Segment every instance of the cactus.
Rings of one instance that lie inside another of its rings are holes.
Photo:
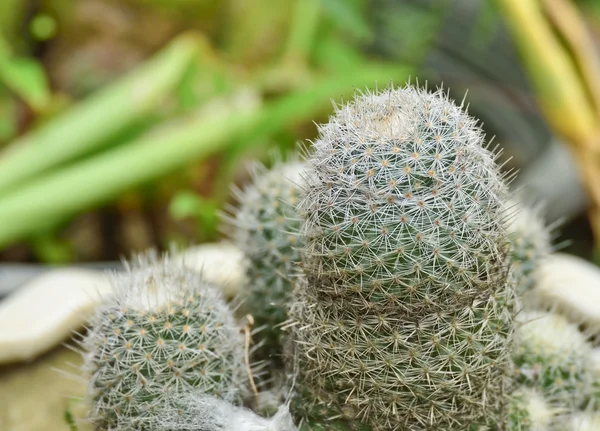
[[[574,324],[570,323],[562,316],[553,313],[530,311],[523,314],[520,318],[524,323],[518,330],[516,336],[513,356],[515,365],[516,379],[521,384],[540,390],[550,405],[572,411],[585,406],[589,402],[593,391],[594,373],[593,366],[592,349],[585,337]]]
[[[115,293],[100,306],[90,323],[89,330],[82,343],[84,350],[84,370],[89,377],[88,392],[91,402],[90,420],[101,429],[122,430],[147,429],[148,424],[153,423],[157,410],[170,394],[182,394],[194,390],[239,403],[245,392],[247,378],[243,337],[231,311],[218,289],[204,281],[200,275],[172,264],[168,257],[159,260],[155,254],[139,255],[133,264],[128,264],[124,273],[113,274],[112,281]]]
[[[281,405],[272,418],[263,418],[250,411],[217,398],[208,396],[201,392],[191,392],[179,397],[171,397],[165,404],[153,427],[157,431],[296,431],[297,429],[294,424],[287,405]]]
[[[511,219],[509,229],[511,240],[511,262],[513,266],[513,273],[516,280],[517,292],[520,294],[525,294],[533,288],[535,284],[535,273],[541,261],[551,253],[551,230],[545,224],[541,214],[541,208],[539,205],[535,206],[528,206],[518,201],[515,201],[516,213]]]
[[[510,369],[509,350],[513,328],[514,286],[510,283],[505,213],[508,191],[493,154],[483,146],[484,137],[475,120],[454,104],[442,90],[432,93],[409,86],[358,95],[354,101],[337,109],[328,124],[321,126],[310,157],[304,193],[297,210],[304,220],[301,231],[307,236],[302,265],[307,278],[295,289],[290,326],[295,341],[290,351],[296,357],[297,395],[291,406],[295,415],[308,421],[345,421],[351,429],[468,429],[472,424],[500,423],[508,401],[506,385]]]
[[[287,308],[291,295],[292,288],[288,277],[299,258],[297,247],[302,247],[302,238],[297,234],[299,221],[294,211],[299,192],[298,187],[304,167],[303,163],[293,160],[284,164],[278,160],[270,171],[262,165],[256,164],[252,172],[252,183],[243,190],[233,190],[240,206],[231,210],[235,217],[228,220],[233,226],[233,241],[245,254],[249,260],[247,271],[249,282],[246,304],[254,318],[256,326],[266,328],[261,331],[262,345],[259,351],[265,357],[281,356],[282,348],[280,324],[287,320]]]

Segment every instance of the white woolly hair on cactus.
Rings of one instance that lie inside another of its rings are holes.
[[[536,274],[537,286],[532,292],[531,299],[537,308],[542,308],[556,311],[568,317],[570,321],[585,328],[591,334],[600,334],[600,269],[592,263],[578,257],[563,253],[554,253],[542,262]]]
[[[180,397],[170,399],[164,412],[157,416],[157,420],[153,427],[158,431],[296,431],[297,429],[294,424],[287,404],[281,405],[275,414],[269,418],[263,418],[252,411],[232,404],[226,401],[198,392],[189,392]]]
[[[600,412],[586,412],[584,413],[573,414],[569,419],[558,424],[551,429],[554,431],[596,431],[600,430]]]
[[[517,381],[526,386],[539,389],[549,403],[554,407],[574,410],[583,407],[593,395],[593,384],[594,380],[592,347],[576,325],[572,324],[563,316],[553,313],[538,311],[526,311],[519,316],[519,320],[522,324],[517,331],[515,341],[513,356]]]
[[[103,302],[89,322],[87,333],[80,344],[84,353],[84,372],[89,378],[88,395],[91,406],[89,418],[97,427],[118,430],[132,430],[143,429],[154,420],[156,410],[170,394],[184,394],[194,389],[235,403],[240,403],[248,388],[248,364],[244,338],[240,326],[218,288],[207,282],[199,273],[174,264],[167,254],[161,258],[154,251],[137,256],[128,263],[124,272],[111,274],[114,294]]]

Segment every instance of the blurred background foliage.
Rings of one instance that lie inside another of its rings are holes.
[[[468,90],[469,111],[480,118],[487,132],[504,149],[505,168],[521,171],[514,188],[524,188],[533,200],[546,200],[549,221],[564,219],[563,236],[572,238],[569,251],[590,258],[594,251],[585,188],[562,140],[567,139],[553,124],[541,101],[535,74],[523,64],[523,51],[507,23],[506,0],[231,0],[1,0],[0,5],[0,261],[58,263],[114,260],[146,247],[206,242],[219,239],[218,212],[230,198],[230,184],[247,181],[245,162],[258,157],[268,163],[270,151],[291,151],[298,141],[316,137],[315,122],[325,122],[334,102],[350,99],[354,91],[417,80],[432,87],[443,84],[459,102]],[[576,4],[597,51],[600,32],[600,1],[582,0]],[[523,0],[532,4],[547,1]]]

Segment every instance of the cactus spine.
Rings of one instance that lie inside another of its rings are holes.
[[[299,195],[298,185],[305,165],[294,160],[286,163],[277,161],[269,171],[262,165],[255,165],[252,174],[252,183],[243,190],[236,190],[235,194],[239,203],[239,208],[233,209],[236,217],[228,221],[234,226],[233,240],[248,258],[247,272],[249,281],[246,303],[258,327],[264,326],[261,336],[263,344],[261,350],[264,356],[282,355],[280,324],[288,319],[287,309],[292,289],[289,276],[299,259],[297,248],[302,246],[302,238],[298,234],[299,218],[294,214]]]
[[[144,430],[155,421],[157,412],[169,396],[184,394],[193,390],[239,403],[245,392],[247,377],[244,359],[244,343],[233,315],[218,289],[204,281],[201,276],[171,263],[167,257],[161,260],[152,254],[141,256],[121,274],[114,274],[112,278],[115,294],[100,307],[91,321],[90,328],[82,344],[84,348],[84,370],[89,377],[88,394],[92,403],[90,419],[98,428],[116,430]]]
[[[298,373],[297,397],[292,406],[295,414],[309,422],[313,419],[345,421],[353,428],[463,430],[474,424],[498,423],[508,401],[505,386],[510,367],[509,344],[512,333],[513,286],[508,281],[508,246],[504,217],[508,190],[491,153],[483,147],[484,137],[475,120],[462,111],[441,90],[434,93],[408,87],[358,95],[353,102],[338,108],[328,124],[319,127],[319,138],[314,142],[306,190],[298,210],[305,220],[301,230],[307,237],[303,268],[307,278],[296,291],[291,315]]]

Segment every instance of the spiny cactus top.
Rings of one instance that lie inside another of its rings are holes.
[[[319,274],[319,293],[334,295],[353,293],[358,296],[357,304],[389,304],[406,309],[440,307],[444,309],[494,290],[504,282],[506,242],[503,226],[507,189],[493,156],[484,146],[484,137],[475,120],[458,107],[440,90],[435,93],[409,87],[359,95],[355,101],[339,108],[327,124],[320,127],[310,164],[314,173],[299,209],[306,217],[304,229],[308,238],[306,267],[309,273]]]
[[[298,203],[299,195],[298,185],[305,166],[300,162],[294,160],[286,163],[276,162],[272,169],[268,170],[262,165],[255,165],[252,174],[253,182],[242,191],[235,191],[240,207],[231,210],[235,213],[235,218],[229,222],[234,225],[233,237],[236,244],[249,259],[248,268],[249,287],[247,305],[258,327],[265,326],[260,335],[263,341],[262,352],[265,356],[282,354],[281,332],[278,326],[287,319],[287,309],[291,294],[292,288],[288,277],[299,259],[297,248],[302,246],[303,238],[298,235],[299,218],[295,214],[294,206]]]
[[[112,278],[115,294],[100,307],[90,323],[89,331],[82,343],[85,351],[84,371],[89,375],[88,393],[92,403],[90,418],[100,429],[123,430],[143,429],[154,420],[157,407],[171,394],[181,394],[192,389],[238,402],[246,388],[247,377],[244,359],[244,342],[234,317],[217,288],[206,283],[201,276],[169,262],[168,258],[158,260],[154,254],[141,256],[123,273],[114,274]]]
[[[534,287],[535,283],[535,273],[541,261],[549,255],[551,251],[551,235],[550,230],[545,224],[541,214],[541,206],[528,206],[518,201],[513,202],[515,214],[511,217],[509,229],[511,240],[511,259],[518,292],[525,293]]]
[[[475,424],[498,423],[508,400],[505,387],[510,367],[509,350],[512,328],[514,290],[508,276],[508,242],[505,215],[508,191],[493,154],[485,148],[483,133],[472,118],[452,102],[442,90],[432,93],[408,86],[359,95],[353,101],[337,109],[328,124],[321,126],[310,157],[305,191],[297,212],[305,219],[302,227],[307,237],[303,266],[307,282],[298,284],[291,316],[299,374],[294,412],[308,420],[318,417],[331,420],[345,420],[355,428],[359,422],[378,430],[413,429],[464,430]]]
[[[592,350],[585,337],[578,329],[576,325],[570,323],[562,316],[552,313],[531,311],[521,314],[518,319],[524,323],[517,332],[513,355],[516,368],[517,380],[521,383],[540,390],[551,405],[562,408],[567,411],[583,407],[590,402],[593,394],[594,372]]]

